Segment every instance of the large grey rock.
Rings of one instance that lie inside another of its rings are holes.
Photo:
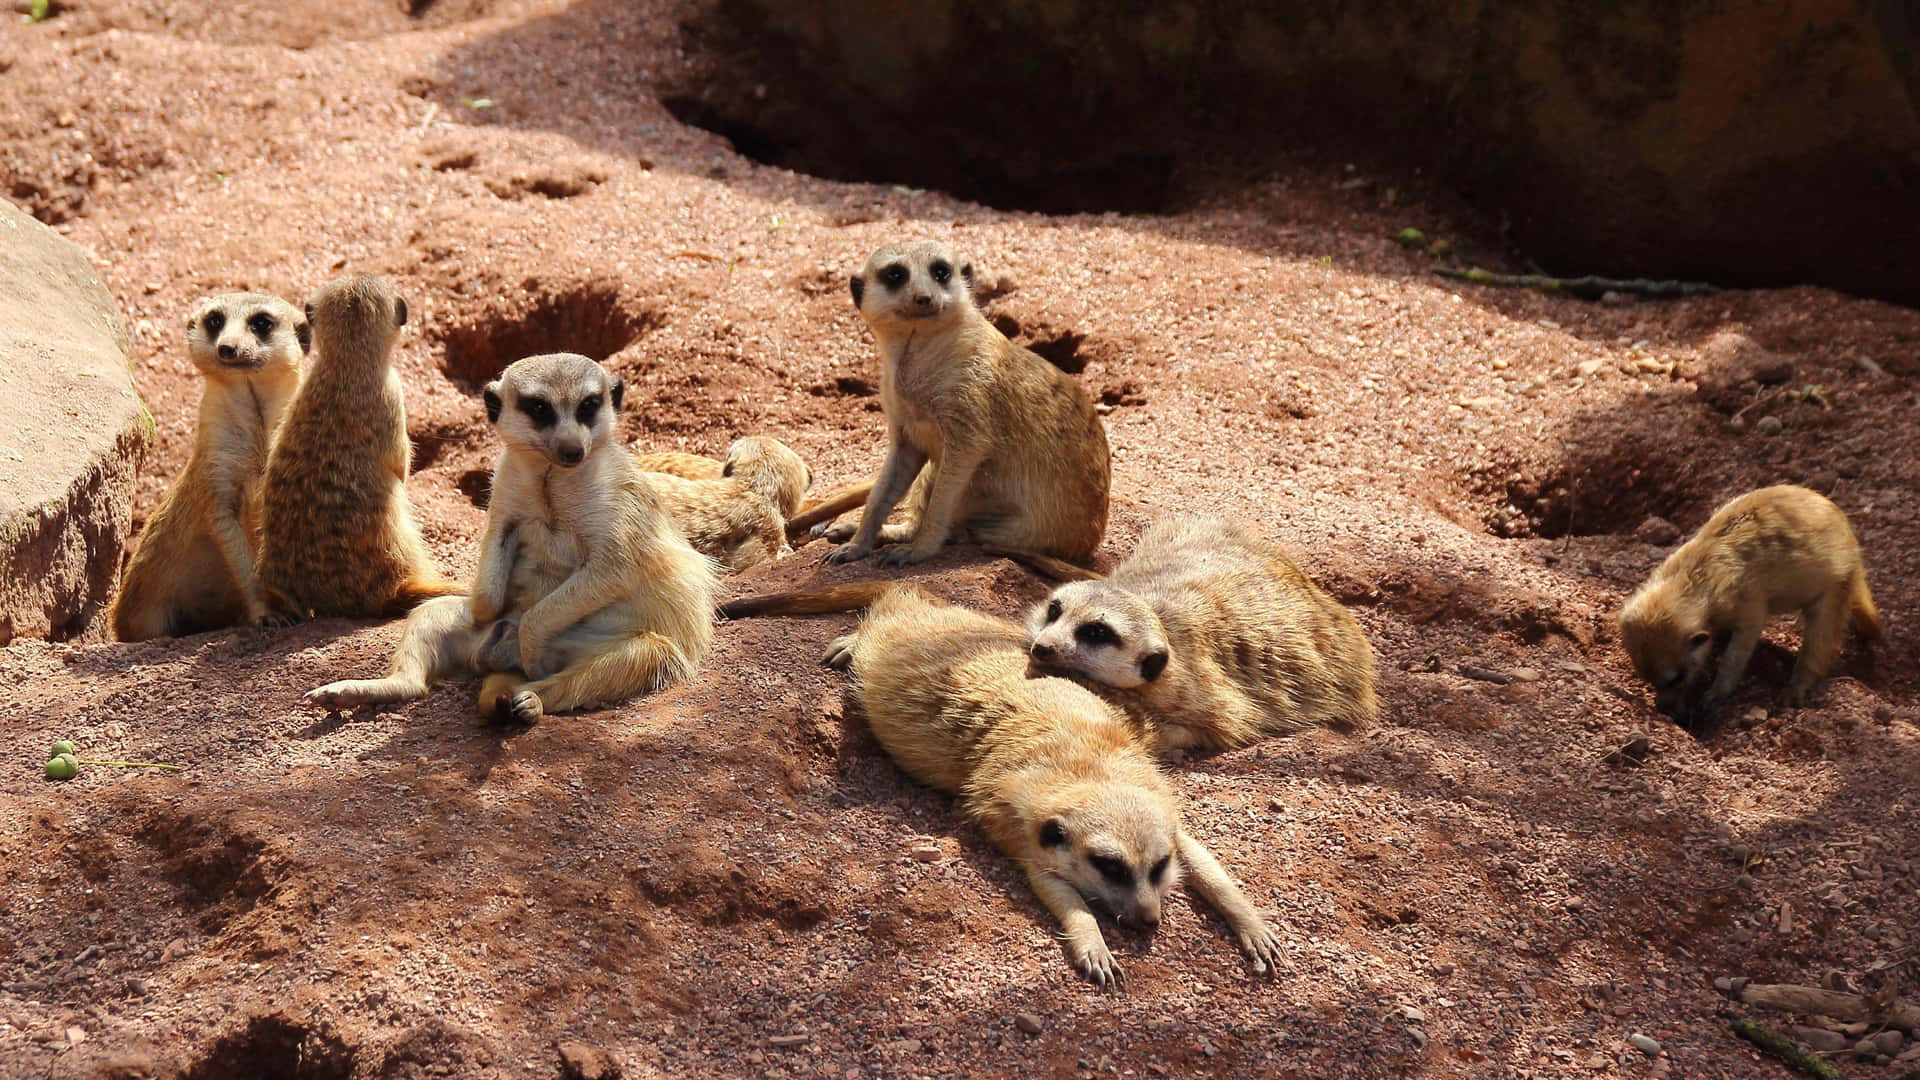
[[[127,337],[112,297],[75,246],[4,199],[0,201],[0,603],[0,644],[24,635],[59,639],[100,636],[128,536],[134,480],[153,438],[154,423],[131,384]]]

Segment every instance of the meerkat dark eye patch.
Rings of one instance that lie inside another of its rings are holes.
[[[211,337],[216,336],[223,330],[227,319],[223,313],[216,311],[207,314],[204,318],[202,324],[206,334]]]
[[[1042,824],[1038,836],[1040,844],[1045,847],[1061,847],[1068,843],[1065,825],[1058,818],[1050,818]]]
[[[909,279],[909,271],[905,265],[896,263],[884,268],[879,275],[882,282],[891,290],[896,290],[904,285]]]
[[[1045,618],[1045,623],[1050,624],[1060,618],[1063,612],[1063,608],[1062,603],[1056,599],[1050,601],[1046,609]]]
[[[515,405],[536,427],[545,428],[553,426],[558,419],[551,404],[542,397],[523,397],[516,400]]]
[[[1170,866],[1171,855],[1161,858],[1152,868],[1150,872],[1150,879],[1156,884],[1163,882]]]
[[[584,426],[591,426],[595,421],[602,405],[602,398],[596,394],[582,399],[576,410],[577,421]]]
[[[1086,645],[1118,645],[1120,640],[1111,626],[1101,620],[1083,624],[1074,630],[1075,639]]]
[[[1133,881],[1133,870],[1124,862],[1111,856],[1099,855],[1089,855],[1089,862],[1110,883],[1120,886],[1130,886]]]
[[[263,313],[257,313],[248,319],[247,325],[249,329],[260,341],[265,342],[270,338],[277,324],[272,317]]]
[[[944,285],[948,283],[952,275],[952,271],[950,265],[943,261],[934,261],[930,267],[930,274],[937,283]]]

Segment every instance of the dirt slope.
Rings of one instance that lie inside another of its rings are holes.
[[[158,437],[135,513],[143,518],[185,460],[197,387],[179,341],[184,311],[203,293],[244,287],[299,297],[342,267],[391,275],[416,312],[401,348],[417,451],[413,492],[430,543],[449,571],[471,572],[491,449],[476,386],[513,357],[565,347],[603,358],[630,381],[624,432],[646,446],[714,451],[754,431],[791,441],[829,487],[865,476],[882,457],[873,358],[844,279],[881,242],[931,233],[969,249],[990,286],[989,311],[1106,400],[1116,471],[1110,559],[1161,513],[1200,508],[1251,517],[1357,611],[1382,656],[1383,724],[1356,737],[1314,734],[1181,765],[1190,824],[1271,913],[1290,946],[1276,978],[1253,978],[1209,912],[1178,902],[1152,939],[1109,930],[1129,981],[1104,994],[1071,978],[1047,917],[1006,860],[886,762],[816,657],[849,618],[734,623],[698,680],[657,696],[507,736],[475,726],[468,686],[395,711],[330,717],[297,703],[318,682],[381,669],[398,626],[336,621],[129,646],[15,642],[0,653],[0,1076],[553,1076],[556,1039],[596,1046],[632,1076],[1785,1076],[1728,1034],[1715,976],[1878,984],[1888,964],[1911,992],[1920,933],[1920,676],[1909,615],[1920,597],[1919,314],[1807,288],[1613,306],[1449,285],[1388,237],[1440,214],[1396,182],[1305,165],[1177,217],[1015,215],[887,185],[824,182],[756,165],[663,109],[656,89],[681,71],[677,3],[430,3],[416,20],[387,4],[76,2],[42,25],[0,21],[0,170],[12,195],[89,250],[123,309]],[[1777,710],[1795,638],[1784,625],[1758,659],[1726,731],[1704,744],[1656,719],[1618,652],[1610,612],[1664,553],[1654,515],[1690,531],[1725,497],[1778,480],[1828,489],[1855,520],[1890,637],[1870,663],[1855,648],[1809,710]],[[1012,615],[1044,589],[1016,567],[957,550],[922,570],[939,594]],[[91,769],[64,786],[39,779],[46,744],[61,736],[91,755],[182,762],[180,774]],[[823,576],[818,546],[733,586],[741,593]],[[1602,761],[1639,731],[1652,737],[1642,766]],[[1905,1076],[1906,1065],[1841,1064],[1848,1076]],[[1463,664],[1517,675],[1505,685],[1461,676]],[[1652,1062],[1624,1041],[1639,1031],[1665,1046]]]

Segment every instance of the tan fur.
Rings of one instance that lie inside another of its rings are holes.
[[[730,446],[724,462],[677,452],[658,452],[635,457],[644,469],[650,464],[664,466],[650,471],[649,481],[695,549],[716,560],[727,572],[735,572],[790,554],[785,516],[798,508],[812,474],[798,454],[776,439],[760,436],[742,438]]]
[[[350,273],[324,285],[306,304],[315,346],[315,359],[281,426],[269,454],[264,483],[260,575],[270,606],[285,617],[398,615],[427,598],[460,592],[460,586],[441,577],[415,527],[405,487],[411,455],[401,381],[392,364],[393,341],[406,320],[406,304],[383,279]]]
[[[1640,676],[1655,686],[1658,707],[1682,721],[1709,716],[1732,695],[1770,616],[1799,610],[1803,621],[1803,640],[1786,699],[1797,707],[1830,669],[1851,623],[1866,640],[1879,640],[1882,630],[1866,581],[1859,544],[1843,512],[1825,497],[1802,487],[1783,485],[1750,492],[1720,507],[1694,537],[1674,552],[1624,606],[1618,618],[1622,641]],[[1727,642],[1714,680],[1695,710],[1687,700],[1703,679],[1717,638]]]
[[[851,282],[855,302],[875,335],[881,356],[881,396],[887,423],[888,455],[857,526],[818,531],[846,545],[828,554],[829,561],[846,562],[864,558],[879,542],[902,545],[881,553],[882,560],[894,564],[920,562],[935,555],[948,540],[996,543],[1072,560],[1089,558],[1104,535],[1108,506],[1109,454],[1103,428],[1088,396],[1075,380],[1041,357],[1008,341],[976,308],[971,295],[972,263],[935,240],[880,248]],[[895,526],[884,523],[904,494],[908,520]]]
[[[1373,651],[1353,614],[1318,588],[1283,551],[1244,527],[1216,517],[1194,516],[1162,522],[1147,531],[1135,551],[1103,580],[1064,584],[1030,614],[1031,655],[1039,668],[1085,680],[1103,697],[1125,709],[1163,753],[1186,747],[1228,749],[1318,724],[1353,728],[1371,721],[1378,711]]]
[[[1265,970],[1278,955],[1279,941],[1214,857],[1181,828],[1179,799],[1117,711],[1070,680],[1027,677],[1024,634],[1010,623],[932,600],[911,587],[895,587],[878,596],[856,633],[835,641],[826,662],[852,668],[852,693],[878,740],[901,768],[925,784],[958,795],[962,810],[1024,868],[1035,893],[1063,925],[1069,961],[1086,977],[1104,985],[1120,973],[1087,900],[1092,897],[1118,916],[1144,926],[1158,923],[1164,898],[1184,870],[1200,895],[1219,911],[1257,970]]]
[[[842,490],[818,500],[806,502],[787,522],[787,533],[790,542],[811,531],[818,536],[824,534],[829,524],[843,513],[864,506],[874,486],[870,483],[862,483]]]
[[[797,453],[778,440],[763,436],[748,436],[735,441],[728,449],[723,462],[723,475],[744,484],[772,503],[784,520],[797,512],[812,481],[812,471]]]
[[[583,355],[557,354],[518,360],[485,390],[488,413],[505,446],[494,473],[480,564],[468,601],[449,599],[423,605],[409,617],[388,678],[332,683],[308,693],[307,701],[334,708],[417,699],[439,680],[489,672],[480,691],[480,711],[486,716],[530,722],[545,714],[617,702],[689,677],[711,649],[717,580],[713,563],[688,545],[630,453],[615,441],[612,427],[625,388],[609,372]]]
[[[204,377],[194,447],[186,466],[148,522],[115,601],[111,620],[119,640],[134,641],[264,621],[269,615],[256,568],[260,487],[272,434],[300,383],[300,364],[308,345],[308,321],[298,309],[276,297],[236,292],[212,297],[198,304],[188,320],[189,356]]]
[[[635,451],[634,456],[637,467],[646,472],[670,475],[692,480],[703,480],[716,479],[722,476],[722,462],[709,457],[681,451],[661,451],[643,452]]]

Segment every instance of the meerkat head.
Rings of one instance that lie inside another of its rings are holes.
[[[1069,672],[1114,688],[1133,688],[1152,683],[1163,675],[1171,656],[1164,627],[1154,610],[1137,595],[1102,580],[1064,584],[1029,614],[1030,656],[1034,664],[1045,670]]]
[[[851,278],[851,294],[856,307],[876,331],[945,319],[972,307],[973,266],[969,259],[936,240],[923,240],[905,244],[887,245],[874,252],[860,273]]]
[[[293,372],[311,347],[310,326],[304,314],[279,297],[248,293],[230,293],[210,297],[198,303],[189,316],[187,325],[189,353],[193,362],[205,375],[217,377],[228,372],[251,373],[270,369]]]
[[[1638,675],[1654,687],[1658,709],[1671,716],[1681,716],[1689,696],[1706,678],[1715,640],[1704,612],[1667,582],[1644,585],[1623,607],[1617,619],[1622,641]]]
[[[1168,790],[1111,778],[1081,780],[1051,795],[1032,824],[1044,871],[1062,880],[1122,921],[1149,928],[1159,923],[1166,896],[1179,879],[1181,868],[1175,851],[1179,824],[1176,806]]]
[[[739,480],[764,496],[779,509],[783,517],[792,517],[798,508],[812,480],[811,470],[796,452],[778,440],[762,436],[751,436],[737,440],[729,447],[723,460],[722,475]]]
[[[625,393],[623,381],[589,358],[578,354],[559,353],[529,357],[513,363],[482,391],[488,417],[509,452],[539,455],[554,464],[569,468],[580,464],[603,446],[617,445],[613,427]]]
[[[374,360],[384,365],[390,361],[393,341],[408,318],[407,304],[384,279],[372,274],[355,273],[339,276],[323,286],[308,301],[304,309],[321,357],[334,364],[343,360]]]

